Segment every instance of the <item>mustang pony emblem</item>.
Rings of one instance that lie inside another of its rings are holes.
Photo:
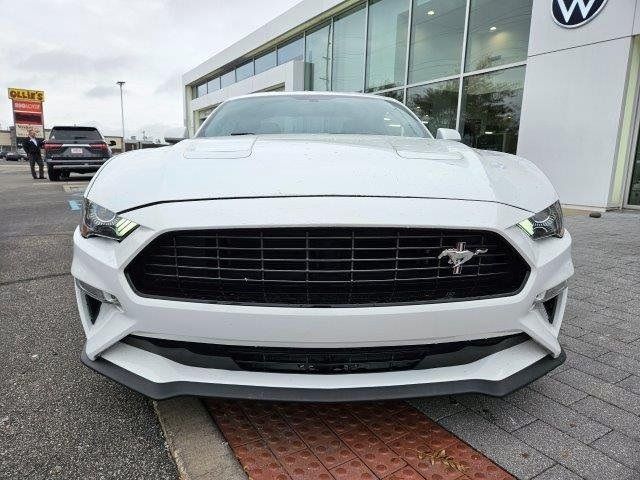
[[[445,257],[449,258],[448,264],[452,265],[454,274],[460,274],[462,265],[470,260],[474,257],[481,254],[487,253],[488,249],[478,249],[474,252],[466,249],[466,242],[458,242],[456,250],[452,248],[442,251],[438,257],[439,260]]]

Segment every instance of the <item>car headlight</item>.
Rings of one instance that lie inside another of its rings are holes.
[[[520,223],[517,225],[521,228],[535,240],[556,236],[560,238],[564,235],[563,216],[561,206],[559,200],[552,205]]]
[[[122,240],[136,229],[139,225],[132,221],[122,217],[111,211],[90,201],[85,198],[83,203],[82,214],[82,218],[80,226],[80,233],[85,239],[94,236],[108,238],[118,241]]]

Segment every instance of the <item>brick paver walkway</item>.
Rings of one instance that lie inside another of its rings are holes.
[[[209,400],[207,404],[214,418],[251,480],[433,480],[512,479],[512,476],[450,433],[404,402],[378,402],[347,404],[307,404],[221,401]]]

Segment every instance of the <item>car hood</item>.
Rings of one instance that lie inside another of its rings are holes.
[[[472,149],[460,143],[429,139],[375,136],[327,135],[267,135],[253,136],[191,139],[170,147],[131,152],[114,157],[102,167],[87,189],[89,199],[107,208],[119,212],[161,202],[213,199],[304,196],[360,196],[455,199],[502,203],[533,212],[540,211],[555,201],[557,196],[550,182],[532,163],[513,155]]]

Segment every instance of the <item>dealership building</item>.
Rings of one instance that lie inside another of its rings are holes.
[[[219,103],[234,96],[263,91],[316,91],[369,92],[395,98],[415,112],[434,134],[439,127],[458,128],[463,142],[474,147],[518,154],[534,162],[551,178],[564,205],[591,209],[640,208],[640,145],[637,138],[640,125],[640,0],[304,0],[291,9],[183,75],[185,124],[192,135]]]

